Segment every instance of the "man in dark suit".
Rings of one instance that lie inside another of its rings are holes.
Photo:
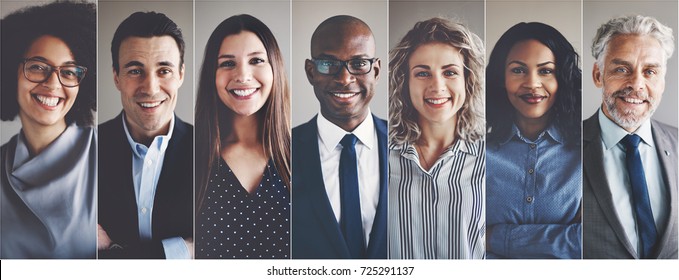
[[[317,27],[311,39],[311,59],[305,60],[305,71],[320,105],[320,114],[307,123],[294,128],[292,133],[293,151],[292,258],[386,258],[387,202],[387,122],[370,114],[369,103],[375,93],[375,86],[380,74],[380,60],[375,57],[375,41],[371,30],[362,20],[349,16],[335,16],[326,20]]]
[[[99,198],[98,203],[99,241],[99,258],[193,258],[193,127],[174,115],[178,89],[182,84],[184,76],[184,43],[181,32],[174,22],[163,14],[152,12],[136,12],[122,22],[115,33],[112,42],[113,71],[115,85],[120,92],[124,111],[115,118],[99,126]]]
[[[650,119],[653,113],[660,104],[665,84],[665,75],[668,60],[672,55],[674,48],[672,30],[651,17],[637,16],[627,16],[613,19],[600,27],[593,41],[592,52],[596,60],[593,71],[593,78],[596,86],[603,89],[603,102],[600,110],[583,123],[584,186],[583,191],[583,258],[677,258],[677,128]]]

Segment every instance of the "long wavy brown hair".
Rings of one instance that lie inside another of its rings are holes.
[[[264,151],[273,161],[275,168],[289,189],[291,176],[290,157],[290,139],[291,135],[290,112],[290,93],[282,56],[276,40],[271,31],[265,24],[253,16],[243,14],[230,17],[219,24],[208,39],[200,75],[195,115],[196,133],[196,163],[195,167],[196,193],[195,197],[197,209],[201,209],[212,169],[220,157],[221,145],[221,139],[232,131],[229,109],[219,99],[215,83],[218,56],[221,43],[225,37],[246,31],[250,31],[258,36],[267,51],[269,61],[273,71],[273,83],[271,93],[259,113],[264,114],[261,134]]]

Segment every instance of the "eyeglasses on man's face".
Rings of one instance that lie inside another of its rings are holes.
[[[311,60],[315,65],[317,71],[322,74],[327,75],[335,75],[340,72],[342,68],[346,68],[350,74],[355,75],[363,75],[367,74],[371,71],[373,63],[378,59],[376,58],[359,58],[357,59],[352,59],[344,61],[339,60],[327,59],[313,59]]]
[[[59,82],[66,87],[75,87],[79,85],[85,76],[87,69],[86,67],[75,65],[70,65],[54,66],[50,65],[45,62],[35,58],[28,58],[23,61],[24,66],[23,71],[25,78],[30,81],[36,83],[43,83],[49,79],[53,72],[56,72]]]

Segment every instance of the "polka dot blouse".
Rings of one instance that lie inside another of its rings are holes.
[[[197,239],[195,244],[196,258],[223,258],[240,259],[251,258],[270,259],[275,258],[290,259],[290,198],[288,190],[270,161],[255,192],[250,194],[244,189],[224,160],[220,158],[219,164],[215,167],[208,184],[205,200],[198,216],[195,230]]]

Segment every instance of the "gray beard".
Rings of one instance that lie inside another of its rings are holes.
[[[604,104],[609,114],[613,121],[626,130],[636,129],[654,113],[657,108],[658,103],[654,98],[649,98],[647,94],[642,92],[635,93],[631,88],[627,88],[615,92],[609,96],[604,97]],[[632,110],[619,110],[615,105],[616,98],[628,96],[632,95],[642,99],[647,99],[650,104],[650,109],[644,112],[640,115],[638,115]]]

